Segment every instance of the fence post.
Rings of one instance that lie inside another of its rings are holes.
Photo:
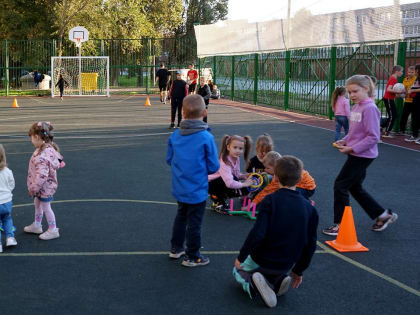
[[[288,50],[286,51],[285,70],[285,78],[284,97],[284,110],[286,111],[288,110],[289,100],[289,96],[290,76],[290,59],[291,55],[290,50]]]
[[[212,72],[213,72],[212,76],[213,84],[216,84],[216,71],[217,63],[216,56],[214,56],[213,59],[213,67]]]
[[[403,41],[404,42],[399,42],[398,46],[396,43],[396,47],[398,47],[397,55],[397,65],[401,65],[404,69],[404,72],[406,72],[406,60],[407,42]],[[401,98],[395,98],[395,102],[397,109],[397,116],[394,125],[394,131],[400,131],[400,122],[403,109],[403,99]],[[402,83],[403,79],[404,76],[402,76],[397,80],[401,83]]]
[[[146,93],[148,96],[149,92],[149,88],[150,70],[150,60],[151,50],[150,52],[151,46],[151,40],[149,37],[147,40],[146,58],[146,65],[147,69],[146,74],[147,75],[146,80]]]
[[[5,80],[6,96],[9,96],[9,61],[8,44],[8,40],[5,40],[5,76]]]
[[[253,102],[255,106],[258,102],[258,86],[259,68],[259,58],[257,52],[254,57],[254,89]]]
[[[235,75],[235,56],[232,56],[231,74],[231,100],[234,101],[235,95],[234,85]]]
[[[333,46],[332,48],[331,46],[331,52],[330,71],[329,86],[329,90],[328,117],[331,121],[333,119],[333,115],[334,115],[332,108],[331,101],[333,92],[335,88],[336,65],[336,56],[337,48]]]

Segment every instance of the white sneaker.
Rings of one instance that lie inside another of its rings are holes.
[[[416,142],[415,140],[415,144],[419,144],[420,146],[420,138],[417,138]]]
[[[42,240],[49,240],[57,238],[59,238],[59,230],[57,227],[55,230],[51,230],[49,229],[45,232],[38,236]]]
[[[262,274],[258,272],[255,272],[252,276],[252,280],[257,290],[267,307],[274,308],[277,304],[277,297],[275,293],[271,288],[266,281],[266,280]]]
[[[8,237],[6,240],[6,245],[7,247],[12,246],[16,246],[17,244],[17,242],[15,238],[13,237]]]
[[[277,292],[277,296],[281,296],[285,294],[289,289],[291,282],[292,278],[290,276],[286,276],[282,281],[278,291]]]
[[[411,136],[408,138],[404,139],[404,141],[409,142],[415,142],[417,139],[412,136]]]
[[[43,232],[42,227],[41,225],[37,227],[36,225],[35,227],[35,223],[30,224],[32,225],[26,226],[24,228],[24,232],[29,233],[37,234],[41,234]]]

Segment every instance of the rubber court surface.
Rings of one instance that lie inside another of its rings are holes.
[[[333,182],[346,158],[331,146],[334,133],[328,130],[282,120],[275,116],[232,106],[210,104],[209,123],[219,146],[223,134],[251,135],[255,139],[266,131],[274,138],[276,150],[283,154],[295,155],[303,160],[305,167],[316,180],[317,188],[314,198],[320,216],[319,245],[311,266],[305,273],[302,286],[280,298],[275,309],[267,309],[261,301],[250,301],[233,279],[232,270],[234,259],[252,225],[247,218],[223,216],[208,210],[204,216],[202,252],[210,257],[211,263],[206,267],[188,268],[168,259],[169,241],[177,204],[170,193],[171,181],[170,168],[165,164],[166,145],[169,134],[169,105],[161,104],[156,96],[151,98],[152,107],[144,107],[145,98],[141,96],[123,96],[107,98],[68,98],[63,100],[46,98],[18,98],[19,108],[11,108],[13,98],[0,98],[0,141],[6,148],[9,168],[13,170],[16,182],[13,216],[18,246],[0,253],[0,314],[189,314],[357,314],[418,314],[420,306],[420,195],[419,190],[420,152],[384,144],[380,144],[380,157],[369,167],[365,186],[384,207],[392,209],[400,215],[398,221],[380,234],[370,231],[372,222],[356,203],[352,201],[354,218],[359,241],[371,250],[366,253],[339,254],[324,245],[324,241],[332,238],[321,234],[321,229],[333,222]],[[23,227],[32,222],[34,209],[26,188],[26,177],[29,158],[34,150],[27,134],[30,125],[38,120],[51,121],[56,128],[56,140],[68,165],[58,173],[59,187],[53,206],[61,237],[51,241],[40,241],[36,236],[23,233]]]

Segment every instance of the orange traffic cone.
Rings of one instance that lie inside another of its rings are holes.
[[[151,105],[150,101],[149,96],[146,97],[145,106],[146,106],[150,107]]]
[[[15,98],[14,97],[13,106],[11,107],[15,108],[19,108],[19,106],[17,102],[17,99]]]
[[[350,206],[346,206],[344,212],[336,240],[330,241],[326,241],[325,243],[340,252],[354,252],[369,251],[369,249],[365,247],[360,243],[358,242],[352,213],[352,210]]]

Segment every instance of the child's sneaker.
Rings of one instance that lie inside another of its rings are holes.
[[[184,249],[178,250],[177,250],[174,248],[172,248],[169,254],[169,258],[174,259],[179,259],[181,256],[185,255],[185,251]]]
[[[57,228],[53,230],[49,229],[45,232],[38,236],[42,240],[49,240],[57,238],[59,238],[59,229]]]
[[[191,267],[204,266],[209,264],[210,262],[209,258],[208,258],[204,256],[200,256],[200,257],[193,259],[195,258],[191,258],[185,257],[183,261],[182,260],[182,265],[187,267]]]
[[[412,136],[411,136],[408,138],[404,139],[404,141],[409,142],[414,142],[418,139]]]
[[[214,209],[217,213],[223,214],[225,215],[229,215],[230,209],[229,211],[229,206],[225,203],[218,203]]]
[[[387,228],[388,225],[395,222],[398,218],[398,215],[390,210],[388,209],[387,211],[389,215],[387,218],[383,219],[378,218],[372,228],[373,231],[382,231]]]
[[[26,226],[24,228],[24,232],[28,233],[39,234],[43,233],[42,227],[41,225],[37,227],[36,225],[35,227],[35,223],[30,224],[32,225]]]
[[[339,225],[337,224],[335,224],[327,228],[322,231],[324,234],[333,236],[337,236],[339,231]]]
[[[254,272],[252,276],[252,281],[256,289],[262,298],[267,307],[274,308],[277,304],[277,298],[275,293],[268,284],[266,280],[262,274],[258,272]]]
[[[291,282],[292,278],[290,276],[286,276],[282,281],[280,285],[279,290],[277,292],[277,296],[281,296],[285,294],[286,294],[289,289]]]
[[[7,247],[12,246],[16,246],[17,244],[17,242],[15,238],[13,237],[8,237],[6,240],[6,245]]]

